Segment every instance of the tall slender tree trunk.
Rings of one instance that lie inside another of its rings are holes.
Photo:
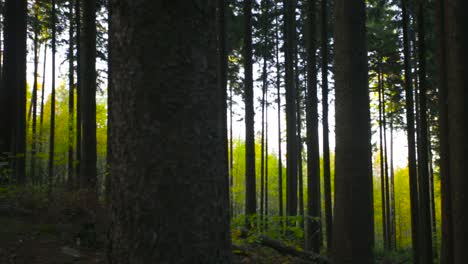
[[[69,71],[68,75],[69,89],[68,116],[68,127],[69,131],[68,140],[68,184],[69,188],[73,188],[75,186],[74,171],[74,115],[74,84],[75,86],[74,79],[74,22],[74,1],[69,1],[69,48],[68,53]]]
[[[411,56],[410,33],[408,29],[409,23],[408,0],[401,0],[402,15],[403,43],[405,76],[405,94],[407,127],[408,153],[409,183],[410,187],[411,224],[413,259],[414,263],[417,264],[421,263],[419,260],[419,214],[419,206],[417,172],[416,160],[415,131],[414,103],[413,96],[413,80],[411,62]]]
[[[321,42],[322,64],[321,74],[322,80],[322,119],[323,149],[323,169],[325,209],[326,236],[327,240],[327,252],[330,256],[332,243],[332,228],[333,230],[332,221],[332,206],[331,183],[330,155],[329,146],[329,136],[328,113],[329,104],[328,103],[328,59],[329,54],[328,49],[328,15],[327,0],[321,0]]]
[[[40,152],[45,152],[44,145],[44,114],[45,92],[46,77],[47,55],[47,41],[45,41],[44,46],[43,68],[42,82],[41,93],[40,114],[40,119],[39,136],[40,140],[39,141],[39,146],[38,148]],[[43,174],[42,176],[43,163],[39,162],[38,170],[39,174],[39,181],[43,183],[44,181],[43,177],[42,179]]]
[[[380,158],[380,170],[382,209],[382,221],[383,235],[384,249],[387,250],[389,249],[388,240],[388,230],[387,213],[388,215],[387,206],[387,202],[385,176],[385,158],[384,153],[383,120],[384,110],[383,105],[384,101],[383,96],[382,86],[383,80],[382,82],[381,65],[380,67],[381,62],[379,58],[378,67],[378,88],[379,110],[379,126]]]
[[[386,212],[387,212],[386,216],[387,238],[386,236],[387,244],[387,249],[392,250],[392,234],[391,211],[390,188],[388,161],[387,133],[386,109],[385,104],[386,100],[385,91],[385,84],[382,69],[381,71],[381,78],[382,108],[383,144],[384,152],[384,170],[385,188]]]
[[[76,63],[77,65],[76,70],[77,74],[76,83],[76,94],[77,98],[76,109],[76,166],[75,168],[76,182],[77,187],[79,187],[83,178],[81,174],[81,161],[82,153],[81,149],[82,139],[82,99],[81,76],[80,78],[81,72],[81,23],[81,0],[75,0],[75,16],[76,36],[75,40],[76,44]]]
[[[429,264],[433,262],[432,247],[432,237],[430,221],[430,208],[429,185],[428,156],[428,135],[427,130],[428,126],[427,121],[426,92],[427,94],[426,79],[426,58],[424,12],[425,0],[418,0],[417,11],[418,43],[418,62],[419,67],[418,71],[419,83],[419,112],[420,118],[419,131],[419,135],[418,154],[419,152],[418,162],[420,175],[418,181],[419,185],[420,221],[419,225],[421,229],[420,235],[421,239],[420,243],[421,250],[420,254],[421,258],[421,263],[425,263]]]
[[[218,85],[217,74],[218,67],[216,29],[216,1],[189,2],[177,1],[167,5],[155,1],[111,0],[110,7],[112,15],[111,22],[111,66],[112,70],[109,112],[111,116],[110,142],[112,147],[110,162],[110,173],[113,177],[110,190],[111,228],[108,249],[109,263],[175,263],[230,263],[229,198],[225,131],[222,124],[225,122],[223,92]],[[132,34],[125,33],[128,28]]]
[[[282,144],[281,115],[281,73],[280,58],[279,35],[280,27],[278,18],[279,14],[277,6],[275,5],[277,15],[275,19],[276,28],[275,39],[275,44],[276,66],[276,77],[277,99],[277,111],[278,133],[278,208],[280,219],[280,230],[282,230],[283,221],[281,220],[283,216],[284,209],[283,208],[283,177],[282,154],[282,147],[281,142]]]
[[[33,39],[34,65],[33,88],[31,105],[32,109],[32,138],[31,147],[30,170],[30,178],[33,183],[37,183],[36,174],[35,175],[36,169],[37,135],[37,103],[38,81],[38,68],[39,58],[38,54],[39,54],[39,29],[38,15],[39,3],[37,0],[34,5],[34,15],[35,19],[34,26],[34,41]]]
[[[438,253],[437,250],[438,250],[437,243],[437,230],[435,200],[435,194],[434,177],[433,160],[432,151],[431,132],[431,128],[429,125],[428,130],[428,154],[429,176],[429,185],[430,205],[431,225],[431,229],[432,233],[431,233],[433,241],[434,241],[433,246],[433,250],[434,258],[437,258]]]
[[[466,224],[468,221],[468,205],[467,200],[468,176],[467,178],[468,164],[465,157],[468,152],[468,109],[467,99],[468,93],[467,85],[468,81],[468,55],[466,48],[468,45],[468,33],[465,26],[468,21],[468,2],[460,0],[447,0],[445,3],[445,17],[447,64],[448,107],[449,125],[449,163],[451,200],[452,204],[451,211],[453,230],[453,263],[458,264],[465,263],[468,258],[468,227]]]
[[[80,163],[81,167],[80,171],[81,175],[81,188],[96,189],[97,185],[97,166],[96,115],[96,1],[90,0],[84,0],[82,6],[83,10],[83,22],[81,30],[80,61],[81,59],[80,74],[80,84],[82,120],[82,135],[81,150],[82,150]]]
[[[297,110],[297,157],[298,165],[297,163],[298,171],[298,208],[299,216],[301,216],[300,225],[301,228],[304,228],[304,190],[303,175],[302,152],[303,148],[302,131],[302,113],[301,115],[302,107],[302,93],[303,95],[302,89],[299,78],[300,78],[299,63],[299,55],[298,48],[296,45],[295,50],[295,85],[297,88],[296,106]],[[296,36],[296,43],[298,39]]]
[[[336,105],[336,165],[335,188],[335,213],[333,235],[332,259],[333,263],[373,263],[373,215],[372,182],[370,150],[370,121],[367,55],[365,25],[366,16],[365,7],[365,1],[353,0],[335,0],[335,17]]]
[[[321,213],[320,170],[319,144],[318,129],[318,110],[317,87],[316,49],[316,14],[316,0],[309,0],[306,4],[307,11],[306,16],[305,34],[306,38],[307,68],[307,99],[306,103],[307,147],[307,200],[306,235],[306,249],[319,253],[322,245]]]
[[[245,21],[244,26],[244,42],[243,53],[244,57],[245,87],[244,97],[245,103],[245,115],[246,137],[246,215],[249,217],[256,214],[256,183],[255,160],[254,117],[253,86],[252,53],[252,0],[245,0],[243,8]]]
[[[54,168],[55,146],[55,115],[56,95],[56,91],[55,87],[56,83],[55,81],[56,73],[56,4],[55,0],[52,0],[52,8],[51,12],[52,22],[52,39],[51,43],[52,53],[52,70],[51,101],[50,127],[49,142],[49,148],[48,171],[48,187],[50,193],[55,176]]]
[[[446,32],[445,1],[441,0],[436,0],[436,22],[438,73],[439,99],[439,123],[440,157],[440,161],[439,165],[440,169],[441,185],[441,204],[442,210],[441,219],[441,251],[440,256],[441,264],[449,264],[454,263],[453,252],[453,237],[451,201],[449,162],[449,131],[448,102],[447,71],[447,59],[446,40],[447,36]]]
[[[297,179],[298,166],[297,149],[297,121],[296,100],[297,92],[294,80],[294,65],[295,27],[294,6],[293,1],[287,0],[283,0],[284,10],[284,34],[285,56],[285,70],[286,104],[286,115],[287,137],[287,176],[286,209],[286,216],[297,216],[297,204],[298,200],[297,193],[298,188]]]
[[[395,194],[394,171],[394,136],[393,117],[394,116],[390,117],[390,200],[391,208],[390,206],[391,214],[390,213],[391,218],[390,220],[391,226],[391,245],[392,249],[397,249],[396,240],[396,217],[395,198]],[[394,114],[393,112],[392,115]]]

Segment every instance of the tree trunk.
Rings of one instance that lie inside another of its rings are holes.
[[[307,101],[306,106],[307,116],[307,185],[307,198],[306,243],[305,250],[310,250],[319,254],[321,247],[321,236],[322,238],[321,219],[320,167],[318,126],[318,110],[317,87],[316,49],[316,32],[315,28],[316,20],[316,0],[310,0],[306,3],[307,13],[307,18],[305,28],[307,60]]]
[[[328,15],[327,0],[321,0],[321,37],[322,67],[321,71],[322,83],[322,113],[323,153],[323,170],[324,188],[325,210],[326,235],[327,239],[327,253],[330,255],[332,243],[332,228],[333,230],[332,221],[332,206],[331,183],[330,161],[329,140],[328,110],[328,58],[329,54],[328,49]]]
[[[110,159],[110,173],[113,177],[110,190],[111,228],[108,254],[110,263],[230,263],[230,249],[228,178],[223,108],[224,104],[222,92],[217,83],[216,1],[190,2],[178,1],[167,4],[151,1],[136,2],[131,0],[122,1],[112,0],[110,4],[111,12],[111,47],[112,89],[110,93],[110,141],[112,152]],[[126,34],[129,29],[133,34]]]
[[[245,23],[244,27],[244,54],[245,90],[245,115],[246,137],[246,215],[249,217],[256,214],[256,183],[255,158],[254,117],[253,86],[252,53],[252,0],[245,0],[243,5]]]
[[[81,158],[80,163],[81,167],[80,171],[81,183],[81,188],[97,189],[97,154],[96,150],[97,146],[96,135],[96,49],[96,1],[90,0],[84,0],[82,6],[83,10],[83,22],[81,30],[80,60],[81,61],[80,70],[80,84],[82,120],[82,127]]]
[[[280,28],[279,21],[278,17],[280,13],[275,4],[275,10],[278,14],[275,19],[276,26],[275,41],[276,68],[276,77],[277,99],[277,110],[278,132],[278,207],[280,219],[280,230],[282,230],[283,221],[281,220],[283,216],[283,177],[282,154],[282,149],[281,142],[282,144],[281,115],[281,73],[280,58],[279,34]]]
[[[69,188],[73,188],[75,186],[74,171],[73,167],[74,161],[74,98],[74,37],[74,8],[73,1],[69,1],[69,49],[68,53],[69,71],[68,75],[69,89],[68,115],[68,127],[69,131],[68,140],[68,184]]]
[[[38,15],[39,3],[37,0],[34,5],[34,12],[35,22],[33,23],[34,31],[33,49],[34,55],[34,66],[33,87],[31,107],[32,121],[32,136],[31,147],[30,170],[30,177],[32,182],[37,183],[36,174],[35,175],[36,169],[37,135],[37,103],[38,81],[38,65],[39,55],[38,57],[39,49],[39,32],[40,28],[38,23]]]
[[[439,123],[440,157],[440,161],[439,165],[440,169],[441,185],[441,201],[442,213],[441,228],[442,232],[441,243],[441,264],[449,264],[453,263],[453,246],[452,215],[450,195],[451,195],[450,188],[449,159],[449,130],[448,107],[447,74],[447,55],[446,44],[445,11],[444,0],[438,0],[436,3],[436,25],[437,43],[438,75],[439,97]]]
[[[55,172],[54,171],[55,144],[55,115],[56,95],[56,91],[55,87],[56,83],[55,81],[56,73],[56,4],[55,0],[52,0],[52,8],[51,12],[52,22],[52,39],[51,43],[52,53],[52,69],[51,102],[50,129],[49,140],[49,148],[48,171],[48,187],[50,192],[55,177],[54,176]]]
[[[4,23],[5,27],[4,34],[4,55],[3,80],[2,89],[0,93],[2,106],[2,123],[0,141],[0,152],[4,155],[13,154],[13,159],[11,165],[13,172],[13,180],[20,184],[25,184],[26,130],[26,29],[26,0],[9,0],[5,2],[5,18]]]
[[[416,158],[415,135],[414,101],[413,98],[413,82],[411,62],[411,54],[410,37],[408,28],[409,24],[408,0],[402,0],[401,4],[402,12],[403,46],[404,56],[405,78],[406,115],[407,123],[408,157],[409,178],[410,192],[411,220],[412,243],[413,255],[413,260],[415,264],[421,263],[419,260],[419,225],[418,227],[419,219],[419,213],[418,190]]]
[[[294,80],[294,65],[295,27],[294,6],[293,1],[287,0],[283,0],[284,10],[284,34],[285,56],[285,74],[286,96],[286,114],[287,136],[287,176],[286,209],[286,216],[297,216],[297,204],[298,200],[297,193],[298,188],[297,179],[298,179],[297,174],[298,170],[297,166],[298,162],[297,155],[297,121],[296,100],[297,92]]]
[[[76,45],[76,62],[77,66],[76,70],[77,74],[76,83],[76,94],[77,98],[76,109],[76,165],[75,169],[76,181],[76,187],[79,187],[83,178],[81,174],[81,161],[82,153],[81,149],[82,143],[82,101],[81,74],[81,33],[81,0],[75,0],[75,17],[76,35],[75,39]]]
[[[39,143],[39,147],[38,148],[40,152],[45,152],[44,146],[43,142],[45,141],[44,138],[44,123],[43,125],[44,119],[44,114],[45,92],[46,76],[47,54],[47,42],[45,42],[44,44],[44,48],[43,69],[42,81],[41,94],[40,116],[40,118],[39,137],[40,137]],[[38,170],[40,177],[39,181],[42,182],[45,180],[41,178],[42,176],[43,163],[39,161],[39,166]]]
[[[388,202],[386,194],[385,169],[385,163],[384,148],[383,125],[383,118],[384,112],[383,103],[384,99],[383,98],[382,86],[383,80],[382,82],[381,65],[380,67],[381,62],[379,58],[378,67],[378,87],[379,109],[379,126],[380,158],[380,173],[381,187],[382,209],[382,221],[383,235],[384,249],[388,251],[388,230],[387,213],[388,215],[387,206],[387,202]]]
[[[425,37],[424,12],[425,0],[419,0],[417,7],[418,46],[418,53],[419,67],[418,71],[419,83],[419,124],[419,138],[418,151],[419,155],[418,159],[419,173],[419,186],[420,220],[419,224],[421,232],[420,233],[421,238],[420,242],[421,253],[420,251],[421,263],[429,264],[433,262],[432,249],[432,237],[430,221],[429,180],[428,161],[428,147],[427,118],[426,95],[427,91],[426,82],[426,68]]]
[[[335,5],[335,17],[336,105],[336,165],[335,188],[335,211],[332,263],[373,263],[372,243],[373,243],[372,179],[370,159],[370,122],[367,56],[365,25],[365,1],[336,0]]]
[[[467,83],[468,79],[468,55],[466,51],[468,44],[468,33],[464,26],[468,21],[468,2],[460,0],[447,0],[445,6],[447,67],[448,106],[450,151],[449,155],[450,186],[452,206],[451,210],[453,229],[453,263],[456,264],[466,263],[468,256],[468,227],[466,224],[468,221],[468,207],[467,200],[468,176],[467,178],[468,164],[466,161],[466,153],[468,153],[468,139],[466,136],[468,133],[468,104],[465,102],[468,95]]]

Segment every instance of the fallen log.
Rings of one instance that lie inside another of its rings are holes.
[[[316,263],[326,264],[331,262],[325,257],[320,255],[309,251],[297,250],[296,248],[289,246],[278,240],[269,237],[264,235],[258,236],[258,243],[263,246],[269,247],[284,255],[288,255],[296,257]]]

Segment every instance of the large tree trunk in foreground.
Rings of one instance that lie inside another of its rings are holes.
[[[466,157],[468,150],[468,106],[467,102],[468,94],[468,54],[466,48],[468,45],[468,33],[465,26],[468,21],[468,2],[463,0],[447,0],[445,6],[447,58],[447,85],[448,89],[449,143],[450,184],[451,191],[453,235],[453,264],[459,264],[466,263],[468,258],[468,218],[468,194],[466,190],[468,189],[468,164]]]
[[[82,116],[82,132],[80,170],[81,187],[93,189],[96,188],[97,180],[97,154],[96,150],[97,146],[96,133],[96,47],[96,1],[92,0],[82,0],[83,21],[80,36],[80,74],[80,96]]]
[[[0,115],[1,121],[0,134],[0,155],[11,154],[15,155],[12,165],[13,173],[13,179],[19,183],[25,183],[26,125],[26,26],[26,0],[9,0],[5,2],[5,8],[4,55],[3,81],[0,92]]]
[[[109,263],[230,263],[230,243],[227,163],[222,92],[218,85],[217,76],[216,1],[175,1],[162,3],[157,1],[111,0],[110,5],[111,17],[111,49],[112,89],[109,94],[110,134],[111,155],[110,159],[110,195],[111,225],[109,251]]]
[[[336,78],[336,163],[335,189],[335,214],[332,243],[332,262],[337,264],[344,263],[373,263],[372,244],[373,244],[372,181],[370,158],[370,122],[367,55],[365,25],[365,4],[363,0],[337,0],[335,4]]]

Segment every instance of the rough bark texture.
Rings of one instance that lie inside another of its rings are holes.
[[[80,37],[80,59],[81,63],[80,68],[80,84],[82,120],[82,132],[80,170],[81,187],[95,189],[97,182],[97,176],[96,127],[96,39],[96,1],[92,0],[84,0],[82,3],[83,20]]]
[[[418,241],[419,239],[418,234],[419,208],[418,199],[417,174],[415,140],[415,124],[414,111],[413,88],[413,81],[411,65],[411,56],[410,37],[408,29],[409,24],[408,1],[406,0],[402,0],[401,4],[402,12],[403,45],[404,57],[405,78],[406,116],[407,122],[406,126],[407,130],[408,150],[408,161],[409,175],[410,195],[411,217],[412,247],[413,251],[413,261],[417,264],[419,263],[418,247],[419,245]]]
[[[230,242],[227,162],[225,158],[225,139],[222,93],[217,84],[216,1],[188,1],[111,0],[110,4],[111,16],[111,66],[112,70],[109,113],[110,117],[110,143],[112,150],[110,160],[111,189],[110,194],[111,226],[109,250],[109,263],[230,263]]]
[[[296,95],[297,97],[296,87],[294,81],[294,44],[295,40],[294,35],[295,30],[294,5],[292,0],[284,0],[284,15],[285,19],[284,26],[285,63],[285,77],[286,99],[286,115],[287,137],[287,162],[286,213],[287,216],[297,216],[297,204],[298,200],[297,191],[298,190],[297,177],[298,168],[297,164],[297,143],[296,130],[297,123],[296,119],[297,115],[296,108]]]
[[[447,55],[447,85],[448,89],[449,143],[450,184],[451,190],[453,237],[453,263],[456,264],[466,263],[468,256],[468,216],[468,194],[466,190],[468,189],[468,163],[465,156],[468,152],[468,105],[466,101],[468,97],[468,53],[466,49],[468,45],[468,33],[465,26],[468,22],[468,2],[461,0],[446,0],[445,10]]]
[[[2,119],[0,130],[0,153],[4,154],[8,153],[14,155],[12,167],[13,169],[13,179],[19,183],[25,183],[26,125],[26,25],[26,0],[9,0],[5,2],[4,25],[5,25],[4,36],[4,54],[3,83],[0,92],[0,97],[1,110],[0,115]]]
[[[316,16],[316,0],[309,0],[307,3],[307,21],[305,34],[307,41],[307,89],[307,127],[307,191],[308,191],[306,227],[306,250],[311,250],[319,254],[321,247],[321,235],[322,237],[321,220],[320,165],[318,127],[318,114],[317,83],[316,52],[316,32],[315,28]]]
[[[244,63],[244,71],[245,75],[244,82],[245,90],[244,94],[245,106],[246,146],[246,215],[252,215],[256,214],[256,186],[255,153],[255,147],[254,116],[253,83],[252,54],[252,0],[245,0],[244,3],[244,45],[243,49]]]
[[[336,95],[336,165],[335,188],[335,211],[332,253],[333,263],[373,263],[372,244],[373,240],[372,187],[372,182],[370,158],[370,123],[367,56],[365,22],[365,4],[363,0],[336,0],[335,5],[335,27]]]

